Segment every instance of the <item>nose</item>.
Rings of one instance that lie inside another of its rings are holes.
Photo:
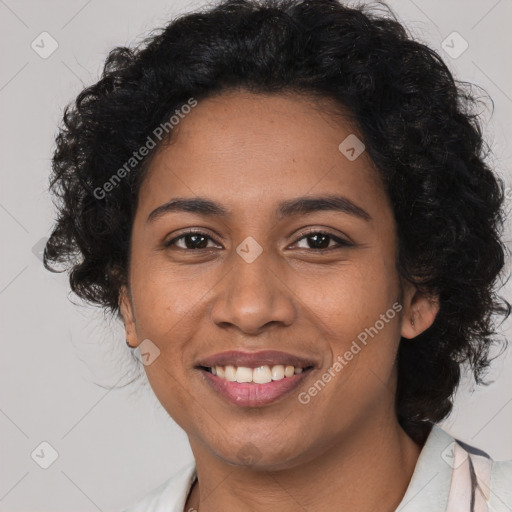
[[[293,298],[293,293],[284,280],[284,273],[278,269],[276,265],[272,266],[264,251],[256,260],[249,263],[235,253],[232,269],[217,287],[218,292],[211,310],[212,321],[220,327],[235,326],[246,334],[257,334],[270,324],[291,325],[295,319],[296,311]]]

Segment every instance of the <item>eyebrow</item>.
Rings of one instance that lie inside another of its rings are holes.
[[[336,211],[350,215],[368,222],[373,220],[369,213],[346,197],[337,195],[323,195],[321,196],[304,196],[285,201],[279,204],[275,212],[276,216],[279,220],[296,215],[303,215],[320,211]],[[146,223],[150,223],[167,213],[174,212],[187,212],[207,216],[218,216],[224,218],[232,217],[232,213],[220,204],[209,199],[200,197],[194,198],[175,198],[160,206],[153,210],[147,218]]]

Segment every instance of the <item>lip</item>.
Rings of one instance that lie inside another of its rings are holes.
[[[199,361],[196,367],[205,367],[224,366],[228,365],[248,367],[253,369],[263,365],[267,365],[271,366],[280,364],[285,366],[290,365],[297,367],[305,368],[311,366],[318,368],[318,362],[312,359],[285,352],[272,350],[266,350],[255,352],[249,352],[230,350],[207,357]]]
[[[264,384],[246,383],[239,383],[225,380],[211,373],[204,369],[201,369],[201,373],[204,377],[208,385],[222,397],[231,403],[243,407],[259,407],[273,403],[284,397],[300,385],[311,372],[314,368],[310,368],[292,376]]]

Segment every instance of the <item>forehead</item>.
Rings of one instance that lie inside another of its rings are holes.
[[[372,201],[376,207],[387,202],[376,168],[364,150],[357,159],[349,159],[339,146],[347,140],[353,144],[361,141],[358,151],[362,148],[362,138],[347,115],[330,100],[323,101],[296,94],[261,95],[244,92],[231,92],[200,101],[173,129],[171,141],[160,148],[151,163],[139,194],[139,209],[146,211],[175,197],[210,197],[221,203],[232,204],[237,208],[262,208],[268,204],[292,197],[330,192],[348,194],[353,201]]]

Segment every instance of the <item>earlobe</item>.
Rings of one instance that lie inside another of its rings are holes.
[[[119,297],[119,306],[125,329],[126,343],[131,348],[136,348],[138,345],[135,320],[132,303],[127,289],[124,285],[120,290]]]
[[[434,322],[439,310],[439,301],[437,297],[430,297],[422,293],[414,287],[409,289],[404,302],[404,308],[402,320],[401,336],[408,339],[414,338],[429,328]]]

